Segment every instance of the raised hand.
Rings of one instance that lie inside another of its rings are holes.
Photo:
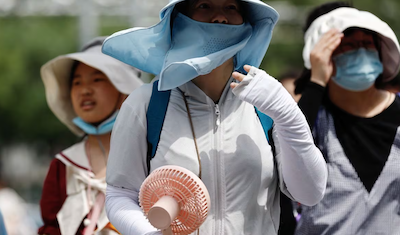
[[[242,80],[247,76],[238,72],[233,72],[232,75],[233,78],[240,82],[244,81]],[[245,65],[244,68],[245,71],[248,72],[250,71],[251,67],[250,65]],[[239,85],[239,84],[234,82],[230,84],[231,88],[233,89]]]
[[[336,29],[331,29],[323,35],[313,49],[310,54],[311,72],[311,81],[325,87],[329,81],[334,72],[334,66],[332,60],[332,55],[335,49],[339,46],[344,35]]]

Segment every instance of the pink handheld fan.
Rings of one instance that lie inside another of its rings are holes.
[[[143,183],[140,189],[139,197],[140,205],[151,224],[158,229],[162,230],[164,235],[171,234],[177,234],[186,235],[192,233],[198,229],[207,217],[210,205],[210,199],[209,194],[204,184],[199,177],[190,171],[182,167],[169,165],[158,168],[149,175]]]

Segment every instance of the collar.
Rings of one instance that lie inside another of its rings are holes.
[[[86,137],[83,141],[79,142],[68,148],[59,153],[56,157],[66,165],[81,169],[87,171],[92,172],[91,167],[88,160],[88,156],[86,154],[85,148],[85,144],[87,140],[87,138]]]
[[[185,95],[188,99],[189,100],[200,102],[200,103],[214,106],[215,104],[213,100],[205,94],[203,90],[202,90],[196,85],[191,81],[190,81],[178,87]],[[233,99],[234,95],[231,90],[230,85],[230,84],[235,80],[231,77],[227,82],[221,95],[220,99],[218,103],[220,105],[229,100]],[[172,90],[180,93],[180,92],[177,88]]]

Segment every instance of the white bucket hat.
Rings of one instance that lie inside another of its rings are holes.
[[[104,73],[115,87],[119,91],[124,94],[129,94],[135,89],[142,85],[143,83],[140,79],[140,71],[133,67],[123,63],[101,52],[101,45],[105,38],[106,37],[97,37],[86,45],[81,52],[80,52],[59,56],[49,61],[41,67],[41,75],[45,88],[47,102],[50,108],[60,121],[66,125],[73,133],[79,136],[81,136],[85,133],[71,121],[77,116],[73,108],[70,95],[70,80],[72,67],[75,61],[79,61]]]
[[[369,30],[375,32],[381,39],[381,48],[380,55],[384,69],[382,75],[384,82],[389,81],[395,77],[399,71],[400,67],[400,49],[398,40],[392,29],[384,22],[370,12],[362,11],[348,7],[342,7],[331,11],[315,19],[306,32],[304,38],[305,44],[303,51],[304,66],[309,69],[311,69],[310,54],[315,45],[326,32],[333,28],[335,28],[342,32],[349,28],[353,28],[355,27]]]
[[[134,28],[118,32],[107,38],[103,45],[103,52],[106,54],[146,72],[159,75],[162,69],[165,57],[171,46],[171,23],[173,10],[176,4],[188,0],[172,0],[160,11],[160,17],[161,21],[156,25],[146,28]],[[248,64],[257,67],[260,65],[269,45],[272,35],[272,31],[278,20],[279,16],[275,9],[259,0],[240,0],[243,4],[244,10],[245,20],[251,24],[252,30],[252,35],[244,48],[240,50],[237,54],[240,60],[236,65],[235,69],[242,70],[243,65]],[[206,61],[209,58],[204,57]]]

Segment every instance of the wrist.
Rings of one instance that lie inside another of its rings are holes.
[[[327,81],[323,81],[320,79],[313,77],[311,77],[310,81],[319,85],[323,87],[326,87],[327,83]]]

